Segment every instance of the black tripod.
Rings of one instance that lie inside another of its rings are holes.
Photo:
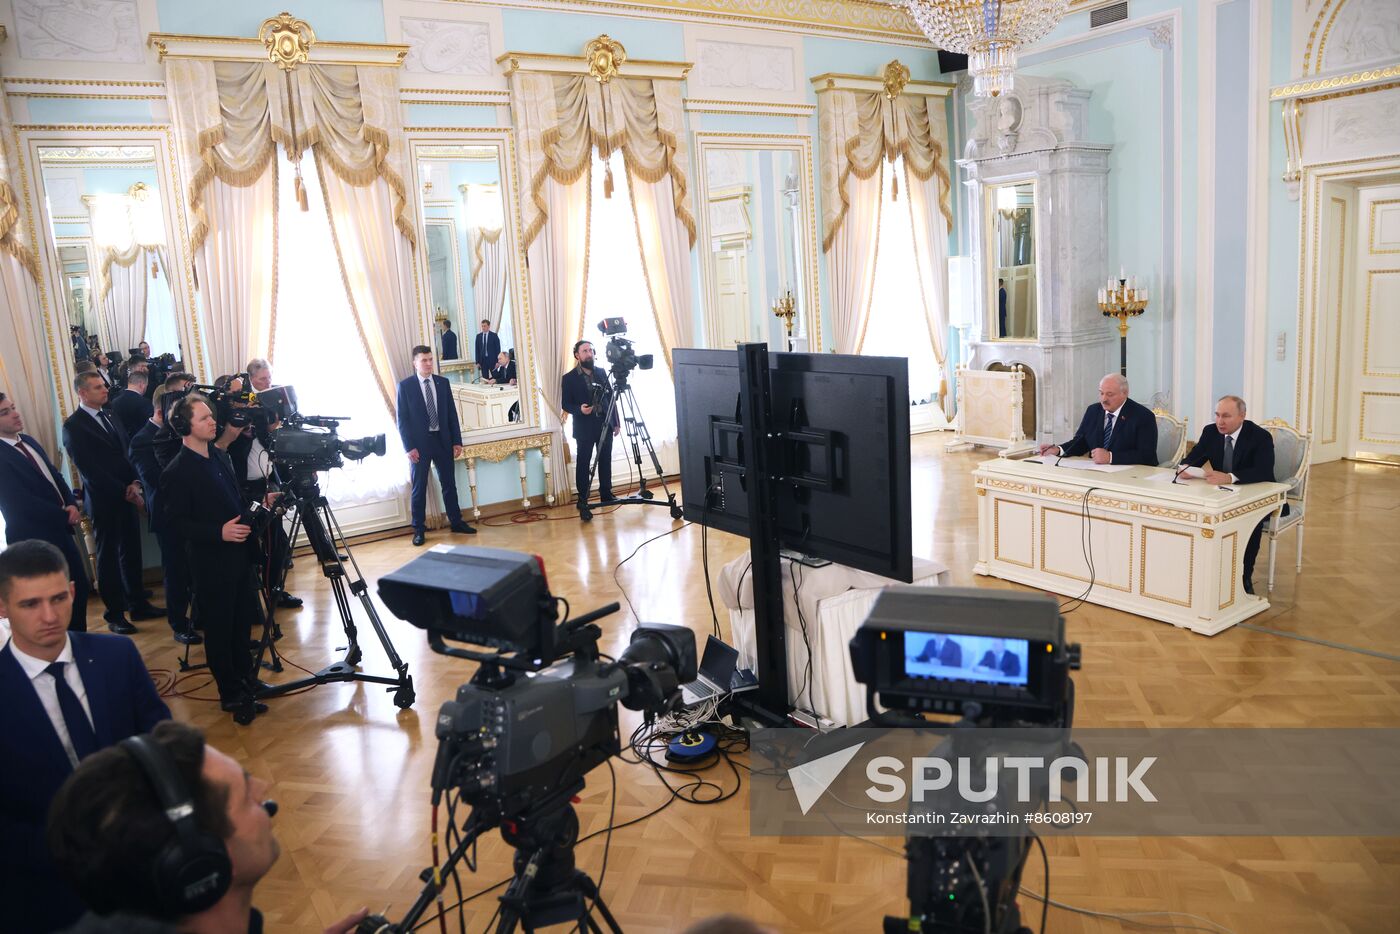
[[[600,500],[597,505],[635,504],[669,506],[672,519],[681,519],[684,513],[667,485],[662,467],[640,409],[628,380],[629,370],[616,366],[611,374],[613,383],[602,417],[603,438],[610,429],[614,412],[619,413],[631,452],[631,458],[637,469],[639,487],[636,496],[623,497],[604,503]],[[655,500],[653,491],[648,488],[648,481],[643,468],[642,452],[644,447],[649,457],[656,476],[665,496],[665,503]],[[600,441],[596,448],[589,470],[588,489],[592,490],[604,444]],[[582,509],[594,508],[595,504],[582,503]]]
[[[348,643],[345,658],[305,678],[261,689],[256,694],[258,699],[280,696],[304,687],[336,682],[359,681],[393,686],[395,706],[406,709],[414,703],[415,693],[408,667],[398,654],[368,594],[368,587],[327,500],[320,490],[315,473],[294,476],[285,503],[295,516],[289,540],[295,542],[299,530],[304,530],[324,576],[330,581],[335,602]],[[351,606],[351,596],[358,597],[397,676],[393,677],[366,674],[355,670],[362,658]],[[269,668],[281,671],[280,657],[273,642],[280,634],[269,603],[254,671],[260,670],[270,651]],[[268,589],[274,593],[283,589],[286,566],[272,569],[276,584]]]
[[[503,839],[516,850],[513,862],[515,874],[501,897],[497,934],[511,934],[519,924],[527,933],[554,924],[576,923],[580,932],[591,931],[600,934],[604,929],[593,916],[595,909],[610,932],[621,934],[621,929],[590,876],[576,866],[574,847],[578,838],[578,816],[570,800],[585,786],[581,779],[562,790],[532,803],[523,813],[507,816],[490,809],[475,808],[465,827],[463,836],[436,875],[443,885],[478,838],[501,825]],[[420,919],[441,892],[430,871],[424,872],[427,884],[401,923],[391,925],[374,918],[376,931],[410,932],[420,925]]]

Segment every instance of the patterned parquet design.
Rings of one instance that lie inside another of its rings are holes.
[[[170,701],[176,716],[205,727],[212,742],[273,783],[283,855],[257,896],[271,932],[313,932],[361,905],[399,917],[419,890],[418,873],[428,862],[428,777],[435,749],[433,726],[437,708],[472,673],[468,665],[431,654],[421,632],[385,614],[386,623],[415,678],[419,702],[403,712],[375,685],[331,685],[279,700],[251,727],[237,727],[212,704],[178,696]],[[1068,617],[1069,636],[1084,646],[1076,722],[1082,726],[1400,727],[1400,663],[1237,628],[1212,639],[1089,604]],[[1052,897],[1102,912],[1181,911],[1201,915],[1241,933],[1392,932],[1400,928],[1400,840],[1383,838],[1079,838],[1050,839]],[[728,802],[706,808],[677,802],[647,821],[614,833],[604,887],[606,898],[628,932],[676,931],[693,919],[735,910],[787,932],[876,931],[882,915],[903,908],[904,862],[886,851],[853,838],[752,838],[747,834],[747,787]],[[1340,462],[1313,471],[1302,576],[1294,573],[1292,534],[1282,539],[1275,604],[1256,624],[1400,655],[1400,469]],[[629,506],[582,526],[563,508],[555,521],[487,527],[471,543],[540,553],[546,561],[551,586],[579,612],[620,597],[612,569],[638,545],[672,526],[665,510]],[[970,471],[983,455],[943,453],[944,435],[925,435],[914,440],[914,551],[950,565],[955,584],[1014,586],[971,575],[977,535]],[[690,526],[645,547],[616,575],[643,618],[709,629],[699,528]],[[288,658],[312,670],[333,661],[344,642],[326,584],[308,561],[299,561],[292,585],[308,606],[282,616]],[[642,816],[668,797],[649,769],[617,764],[617,823]],[[354,548],[370,583],[419,554],[405,536]],[[608,825],[610,773],[602,767],[592,774],[579,809],[584,834]],[[481,845],[479,873],[462,877],[467,894],[508,877],[510,850],[496,838]],[[152,668],[174,668],[177,653],[160,623],[144,623],[136,639]],[[1058,933],[1120,930],[1120,924],[1051,909],[1048,930]],[[746,547],[738,538],[710,535],[710,573]],[[624,611],[604,621],[604,651],[619,650],[633,621]],[[492,893],[466,904],[468,930],[482,930],[495,907]],[[360,619],[366,671],[388,671],[370,628]],[[579,846],[579,863],[597,878],[602,858],[602,836]],[[1042,864],[1033,856],[1025,879],[1036,891],[1042,886]],[[198,674],[181,683],[199,696],[213,697]],[[709,775],[732,788],[730,770],[718,766]],[[1039,906],[1023,899],[1023,911],[1038,925]]]

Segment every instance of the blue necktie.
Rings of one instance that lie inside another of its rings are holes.
[[[435,397],[436,394],[430,378],[424,380],[425,401],[427,412],[429,430],[433,432],[438,431],[439,427],[438,420],[438,415]]]
[[[95,732],[79,699],[66,680],[64,671],[66,663],[57,661],[50,664],[44,671],[54,679],[58,701],[74,752],[80,761],[98,748]]]
[[[1103,446],[1106,450],[1109,447],[1114,428],[1115,420],[1115,415],[1112,413],[1107,413],[1106,418],[1106,423],[1104,431]]]

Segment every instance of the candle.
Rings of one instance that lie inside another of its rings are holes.
[[[1126,276],[1125,267],[1120,266],[1120,270],[1119,277],[1120,280],[1128,278]]]

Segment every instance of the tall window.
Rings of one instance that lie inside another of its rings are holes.
[[[349,417],[338,428],[342,439],[383,433],[387,435],[386,455],[349,463],[320,477],[323,491],[333,503],[354,503],[379,498],[404,486],[409,475],[394,423],[369,360],[349,304],[313,159],[308,153],[303,164],[309,211],[300,211],[294,192],[294,169],[279,146],[278,263],[275,330],[272,361],[276,383],[294,385],[302,414]],[[362,315],[370,314],[372,309],[360,309]]]
[[[592,174],[589,260],[585,297],[583,338],[594,343],[600,363],[611,373],[614,368],[606,362],[606,338],[597,331],[596,324],[606,317],[624,317],[628,325],[627,339],[633,341],[637,355],[653,354],[654,364],[651,370],[633,370],[628,380],[657,452],[675,443],[676,433],[674,382],[662,348],[643,267],[627,175],[620,151],[611,156],[614,190],[610,199],[604,195],[605,164],[595,153]],[[619,442],[626,440],[624,435],[614,445],[615,456],[621,457]]]
[[[869,355],[906,357],[908,362],[910,404],[928,401],[938,390],[939,372],[920,295],[913,236],[913,221],[907,194],[909,181],[901,157],[892,166],[882,162],[882,198],[871,310],[860,352]],[[900,189],[894,190],[896,178]]]

